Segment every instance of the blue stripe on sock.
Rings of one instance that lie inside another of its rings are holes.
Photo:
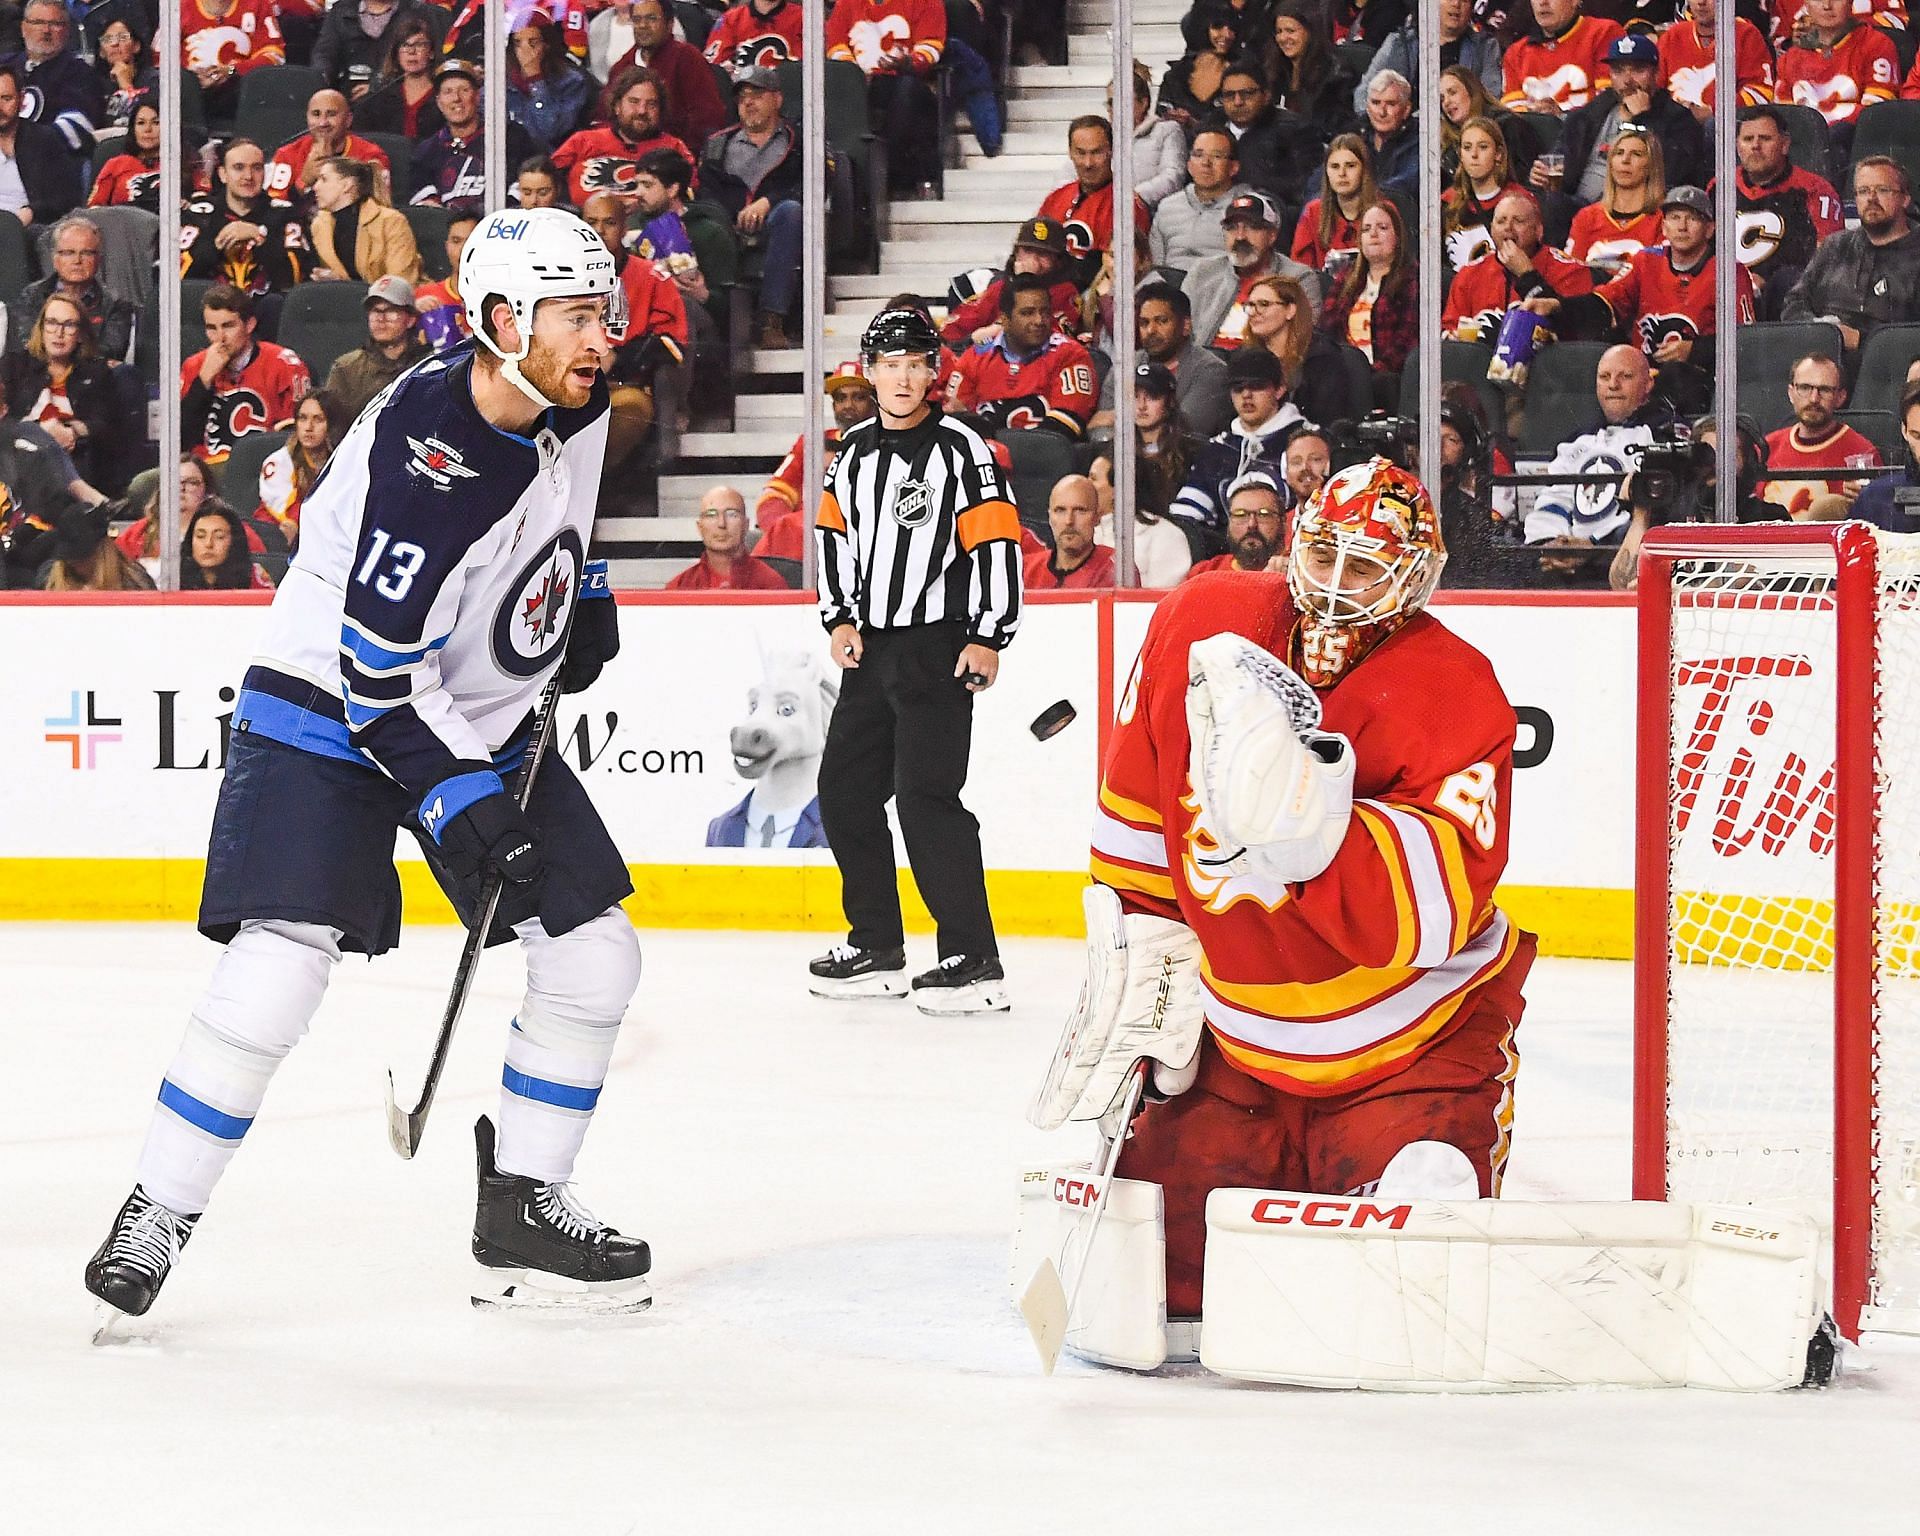
[[[169,1080],[163,1079],[158,1096],[160,1103],[194,1126],[219,1139],[237,1141],[243,1138],[252,1123],[252,1117],[242,1118],[225,1113],[187,1093]]]
[[[597,1088],[583,1088],[532,1077],[506,1064],[503,1068],[502,1082],[507,1091],[521,1097],[561,1108],[582,1111],[593,1111],[601,1090]]]

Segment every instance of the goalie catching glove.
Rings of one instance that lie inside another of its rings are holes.
[[[1087,928],[1087,975],[1076,1008],[1068,1020],[1045,1079],[1029,1110],[1029,1121],[1040,1129],[1053,1130],[1070,1120],[1100,1119],[1116,1106],[1134,1064],[1145,1058],[1155,1062],[1154,1083],[1163,1096],[1173,1096],[1192,1084],[1204,1021],[1199,973],[1202,951],[1194,932],[1178,921],[1125,911],[1113,889],[1095,883],[1082,894]]]
[[[1207,825],[1222,849],[1218,865],[1239,862],[1276,881],[1291,883],[1312,879],[1333,862],[1350,822],[1354,760],[1346,738],[1319,731],[1320,705],[1311,687],[1279,659],[1241,635],[1228,632],[1209,637],[1190,646],[1186,706],[1190,739],[1189,777]]]

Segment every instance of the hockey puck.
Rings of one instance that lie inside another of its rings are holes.
[[[1061,700],[1043,710],[1031,723],[1029,728],[1036,741],[1045,741],[1057,734],[1077,718],[1077,712],[1069,701]]]

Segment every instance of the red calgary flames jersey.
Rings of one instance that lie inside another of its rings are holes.
[[[1689,107],[1714,104],[1715,55],[1712,41],[1701,39],[1692,20],[1682,19],[1666,27],[1658,36],[1659,67],[1658,84],[1668,89],[1674,99]],[[1756,26],[1743,17],[1736,22],[1736,78],[1740,105],[1757,105],[1773,99],[1773,60],[1765,40]]]
[[[241,370],[224,369],[215,379],[212,402],[199,440],[191,445],[194,455],[214,465],[224,462],[241,436],[291,426],[298,405],[313,385],[306,365],[294,352],[271,343],[257,342]],[[187,358],[182,366],[181,387],[183,394],[197,381],[205,354],[204,350]]]
[[[1556,39],[1524,37],[1508,47],[1503,60],[1505,89],[1500,104],[1512,110],[1528,111],[1544,101],[1555,101],[1564,113],[1585,105],[1611,84],[1610,69],[1606,62],[1607,49],[1624,31],[1616,21],[1584,15]]]
[[[785,0],[769,15],[759,15],[747,0],[741,0],[723,14],[709,35],[703,52],[706,60],[732,72],[751,67],[773,67],[784,61],[797,60],[802,56],[803,9],[795,0]]]
[[[1064,224],[1069,252],[1076,259],[1110,248],[1113,216],[1113,189],[1111,183],[1086,193],[1077,181],[1064,184],[1048,194],[1038,210],[1037,217]],[[1134,200],[1136,224],[1142,234],[1150,228],[1151,214],[1137,195]]]
[[[1662,214],[1655,209],[1624,219],[1609,215],[1601,204],[1595,203],[1582,208],[1573,217],[1567,251],[1577,261],[1588,263],[1612,263],[1624,261],[1642,249],[1662,243],[1664,235]]]
[[[828,17],[824,37],[829,58],[852,60],[867,74],[895,72],[881,61],[893,51],[906,50],[911,54],[913,73],[927,73],[939,63],[947,40],[946,14],[942,0],[839,0]]]
[[[182,49],[185,68],[196,71],[224,64],[242,75],[262,66],[285,64],[285,51],[277,19],[279,8],[272,0],[239,0],[228,14],[216,19],[205,14],[197,0],[186,0],[182,7]]]
[[[574,133],[554,151],[552,158],[556,166],[567,173],[571,202],[581,207],[594,192],[605,191],[630,199],[633,195],[632,183],[638,160],[658,149],[672,150],[697,168],[699,160],[677,136],[663,133],[633,144],[623,138],[610,126],[601,126]]]
[[[1475,996],[1493,987],[1520,988],[1534,944],[1492,901],[1507,855],[1515,715],[1486,659],[1427,613],[1415,616],[1323,693],[1324,728],[1347,736],[1356,759],[1352,821],[1333,864],[1310,881],[1279,885],[1249,870],[1230,874],[1201,864],[1219,848],[1188,778],[1187,651],[1193,641],[1226,629],[1291,658],[1296,615],[1283,575],[1233,572],[1196,577],[1161,601],[1120,704],[1095,811],[1091,871],[1135,908],[1184,921],[1201,941],[1208,1026],[1229,1062],[1265,1083],[1309,1097],[1349,1092],[1402,1070],[1471,1013]]]
[[[652,337],[660,337],[675,361],[682,361],[690,342],[688,318],[685,303],[677,284],[658,270],[653,262],[629,255],[619,272],[627,308],[624,326],[608,325],[608,335],[617,348]]]
[[[1651,356],[1668,335],[1692,338],[1715,333],[1715,263],[1710,256],[1690,272],[1676,271],[1664,244],[1642,250],[1633,257],[1626,271],[1593,291],[1607,304],[1617,323],[1632,328],[1644,352]],[[1735,310],[1741,324],[1754,322],[1754,289],[1749,269],[1735,265],[1739,284]]]
[[[803,432],[798,436],[763,489],[755,514],[755,523],[765,531],[775,517],[798,510],[800,506],[801,488],[809,480]],[[825,463],[830,468],[840,433],[838,427],[828,427],[824,435],[829,450]]]
[[[1853,428],[1837,420],[1825,435],[1817,440],[1804,438],[1797,422],[1767,436],[1768,466],[1772,470],[1807,469],[1862,469],[1882,463],[1873,442]],[[1764,499],[1784,508],[1796,520],[1803,516],[1817,496],[1843,493],[1850,476],[1840,475],[1828,480],[1787,479],[1764,482],[1759,491]]]
[[[1852,122],[1866,103],[1893,99],[1898,81],[1897,56],[1894,46],[1879,27],[1853,25],[1831,49],[1790,48],[1782,53],[1778,73],[1778,99],[1815,108],[1831,123]]]
[[[1451,284],[1443,311],[1443,330],[1450,335],[1461,335],[1462,323],[1479,334],[1460,337],[1493,345],[1507,312],[1518,296],[1512,276],[1496,254],[1489,253],[1459,271]],[[1531,263],[1552,294],[1564,298],[1593,293],[1592,273],[1584,265],[1543,244],[1535,253]]]
[[[979,413],[997,429],[1021,429],[1045,425],[1078,438],[1095,407],[1097,388],[1092,359],[1082,343],[1053,332],[1034,355],[1021,363],[1009,356],[1002,339],[968,348],[959,358],[946,384],[946,404],[952,409]]]

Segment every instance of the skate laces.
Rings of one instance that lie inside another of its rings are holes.
[[[115,1233],[108,1255],[108,1262],[128,1264],[151,1277],[162,1277],[177,1260],[194,1219],[182,1216],[142,1195],[145,1203],[131,1221]]]
[[[826,957],[831,961],[837,963],[845,963],[858,958],[863,953],[858,947],[849,943],[842,943],[831,946]]]
[[[535,1194],[535,1205],[541,1216],[567,1236],[576,1240],[589,1240],[611,1229],[588,1210],[573,1196],[570,1185],[563,1183],[538,1185]]]
[[[945,957],[938,962],[939,969],[946,971],[953,971],[973,963],[973,957],[962,954]]]

